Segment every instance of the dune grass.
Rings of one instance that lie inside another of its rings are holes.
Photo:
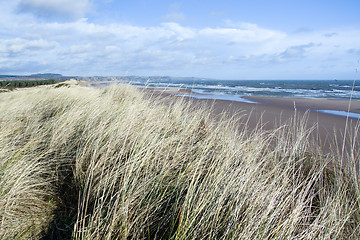
[[[67,88],[43,87],[19,90],[0,94],[0,216],[0,239],[109,239],[357,239],[360,234],[360,189],[355,168],[341,167],[338,153],[324,155],[309,139],[310,130],[305,129],[305,124],[297,119],[270,132],[263,132],[260,127],[251,131],[238,131],[234,120],[225,117],[215,123],[206,109],[193,109],[193,105],[180,100],[164,104],[158,99],[146,97],[139,91],[129,86],[122,86],[97,89],[74,86]]]

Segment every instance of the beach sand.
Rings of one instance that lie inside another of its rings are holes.
[[[331,152],[341,152],[343,147],[343,141],[346,134],[345,151],[355,153],[359,152],[359,136],[357,136],[359,119],[353,118],[348,119],[343,116],[338,116],[314,111],[317,110],[325,110],[348,111],[349,104],[349,100],[329,99],[274,97],[244,97],[247,99],[258,103],[257,104],[244,102],[221,100],[197,99],[185,97],[185,101],[190,101],[199,106],[208,108],[212,115],[216,118],[224,113],[229,117],[235,118],[240,129],[253,129],[257,126],[261,126],[265,130],[272,130],[290,122],[295,116],[300,119],[302,118],[306,120],[306,129],[313,129],[310,136],[315,143],[320,146],[324,154]],[[148,88],[145,92],[152,94],[173,98],[177,95],[186,94],[191,94],[191,90],[171,88]],[[360,100],[352,100],[350,107],[350,111],[354,113],[360,113]]]

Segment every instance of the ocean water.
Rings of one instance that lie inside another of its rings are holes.
[[[151,79],[144,81],[129,81],[130,84],[139,86],[160,87],[178,87],[190,89],[195,93],[199,93],[198,98],[204,98],[204,93],[208,98],[215,99],[234,100],[238,99],[241,101],[242,97],[249,96],[289,97],[315,98],[348,99],[352,96],[353,99],[360,99],[360,81],[355,81],[355,85],[353,89],[354,81],[346,80],[263,80],[200,80],[189,80],[157,79]]]
[[[147,78],[137,77],[133,79],[129,77],[120,81],[115,81],[104,83],[106,85],[111,83],[128,84],[145,87],[165,87],[185,88],[191,90],[196,94],[186,95],[178,95],[181,96],[190,97],[198,99],[217,99],[244,102],[257,104],[258,103],[243,97],[250,96],[281,97],[314,98],[341,99],[353,99],[360,100],[360,80],[356,81],[350,80],[220,80],[198,79],[175,79],[164,77],[158,77]],[[360,114],[356,113],[323,109],[312,109],[312,111],[316,111],[320,113],[360,119]]]

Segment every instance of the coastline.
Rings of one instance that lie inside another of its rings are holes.
[[[186,239],[215,238],[247,238],[256,234],[255,238],[307,238],[315,235],[325,239],[335,237],[350,239],[360,235],[358,224],[360,217],[359,201],[358,167],[359,148],[347,143],[346,151],[327,154],[311,141],[311,137],[319,137],[319,129],[324,123],[315,118],[317,125],[312,134],[304,129],[310,126],[313,114],[299,108],[295,112],[288,98],[284,106],[273,104],[256,104],[217,100],[199,100],[178,96],[186,90],[178,89],[148,89],[142,92],[130,86],[113,87],[102,89],[82,87],[76,82],[71,81],[52,86],[23,89],[0,94],[2,104],[0,110],[2,152],[3,179],[2,205],[5,227],[0,232],[7,240],[23,236],[27,238],[48,238],[55,235],[64,240],[73,236],[87,239],[105,235],[132,239],[157,238],[172,239],[177,237]],[[307,124],[290,119],[303,116],[307,118]],[[316,113],[334,123],[335,118]],[[279,227],[279,223],[292,229],[294,233]],[[356,131],[349,131],[348,136],[357,135]],[[189,235],[190,230],[198,235]]]
[[[358,114],[360,113],[360,100],[352,100],[349,107],[349,100],[337,99],[311,98],[273,97],[258,97],[260,96],[242,97],[250,102],[234,101],[215,99],[199,99],[191,97],[194,93],[187,89],[169,88],[142,88],[144,92],[153,95],[172,98],[182,98],[195,104],[208,108],[211,113],[215,118],[223,114],[236,119],[240,130],[245,129],[251,130],[260,125],[265,131],[275,129],[290,122],[294,117],[305,120],[305,129],[313,129],[310,137],[320,146],[323,153],[336,152],[341,152],[343,143],[344,136],[346,134],[345,149],[350,152],[351,148],[359,149],[360,137],[356,134],[360,121],[360,119],[343,116],[339,116],[323,112],[316,110],[331,110],[345,112],[349,111]],[[257,103],[251,103],[252,101]]]
[[[295,105],[296,109],[309,110],[325,110],[348,111],[355,113],[360,113],[360,100],[355,99],[351,101],[342,99],[313,98],[302,98],[280,97],[263,97],[249,96],[244,98],[264,104],[277,106],[285,108],[289,108],[290,105],[293,109]],[[351,104],[349,109],[349,102]]]

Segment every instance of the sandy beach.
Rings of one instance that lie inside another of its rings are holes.
[[[245,97],[245,99],[258,103],[251,103],[235,101],[206,99],[196,99],[185,96],[185,99],[208,108],[215,117],[224,113],[231,117],[237,119],[240,130],[246,128],[252,130],[259,124],[265,130],[270,130],[281,126],[287,123],[296,116],[297,118],[306,120],[306,129],[313,128],[311,136],[322,149],[324,153],[335,151],[341,152],[343,145],[344,134],[346,137],[345,149],[349,150],[353,148],[359,149],[358,143],[360,139],[357,133],[359,120],[355,118],[348,118],[331,114],[315,111],[318,110],[331,110],[347,112],[349,108],[351,112],[356,113],[360,113],[360,100],[351,100],[350,109],[348,100],[334,99],[310,98],[268,97]],[[152,94],[170,97],[175,97],[182,94],[192,94],[190,90],[171,88],[147,88],[146,91]],[[358,141],[354,143],[354,139]],[[345,128],[347,130],[345,135]]]
[[[324,152],[328,152],[337,148],[340,152],[342,148],[345,130],[346,129],[347,140],[345,145],[347,149],[351,149],[351,140],[355,139],[359,140],[357,133],[357,128],[359,120],[354,118],[347,118],[343,116],[337,116],[332,114],[322,113],[315,110],[326,110],[347,111],[349,102],[345,100],[325,99],[311,99],[289,98],[255,97],[247,97],[251,100],[260,103],[258,104],[215,100],[214,105],[214,111],[219,112],[226,110],[232,115],[240,112],[249,116],[250,120],[248,124],[250,128],[255,127],[261,120],[261,125],[268,130],[278,127],[294,118],[295,113],[299,119],[305,117],[307,129],[313,128],[312,137],[321,145]],[[350,108],[351,112],[358,113],[360,108],[360,101],[352,101]],[[240,120],[240,125],[242,124]]]

